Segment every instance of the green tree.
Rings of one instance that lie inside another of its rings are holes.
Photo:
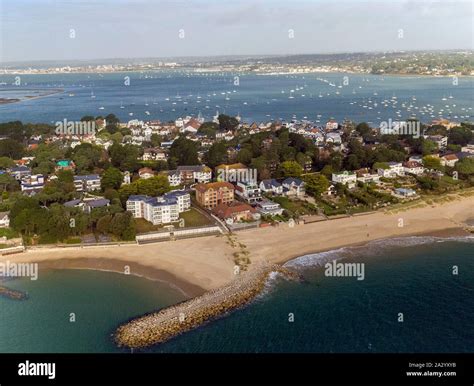
[[[145,179],[139,179],[131,184],[137,185],[137,194],[142,194],[150,196],[158,196],[162,195],[170,190],[169,182],[167,176],[163,175],[158,175],[151,178]]]
[[[202,134],[208,137],[209,138],[214,138],[216,137],[216,133],[219,128],[219,124],[212,122],[205,122],[198,128],[198,133]]]
[[[303,173],[303,169],[299,163],[295,161],[284,161],[280,166],[280,171],[284,178],[285,177],[299,177]]]
[[[468,177],[474,175],[474,158],[464,158],[456,163],[455,168],[455,170],[459,172],[460,175],[464,177]]]
[[[124,206],[130,195],[136,195],[138,192],[137,184],[135,183],[130,183],[132,184],[122,185],[122,187],[118,190],[119,194],[120,200],[123,206]]]
[[[113,166],[118,168],[123,171],[134,171],[139,168],[139,164],[138,159],[141,153],[141,149],[137,146],[129,144],[123,145],[123,146],[115,142],[109,149],[109,153],[111,158],[111,162]]]
[[[11,158],[7,157],[0,157],[0,169],[5,169],[13,167],[15,164]]]
[[[422,143],[422,154],[424,155],[428,155],[436,153],[439,149],[438,150],[438,146],[435,142],[428,140],[423,140]]]
[[[152,135],[151,133],[150,139],[151,145],[154,147],[159,147],[162,141],[163,141],[163,137],[155,133],[153,133]]]
[[[361,136],[365,139],[371,135],[372,130],[369,125],[365,122],[361,122],[363,123],[359,123],[355,128],[355,129],[359,134]]]
[[[373,170],[384,169],[389,169],[389,164],[386,162],[375,162],[372,167]]]
[[[305,188],[307,193],[313,196],[318,196],[325,192],[329,188],[330,184],[329,180],[324,175],[320,174],[311,174],[304,176]]]
[[[473,138],[473,134],[472,130],[468,127],[460,126],[456,126],[458,127],[454,127],[449,131],[448,136],[448,141],[450,144],[454,144],[464,146],[470,142]]]
[[[178,165],[195,165],[199,163],[197,151],[198,151],[198,145],[194,142],[184,137],[180,137],[174,141],[170,149],[170,157],[175,158],[177,161]]]
[[[109,214],[106,215],[99,218],[96,224],[96,228],[98,232],[105,234],[109,232],[111,227],[112,217],[113,219],[112,215],[107,215]]]
[[[19,184],[15,178],[7,174],[0,174],[0,186],[1,192],[5,192],[6,191],[10,192],[15,191],[20,189]]]
[[[104,192],[107,189],[119,189],[121,185],[123,180],[123,176],[121,171],[118,169],[114,167],[109,167],[109,168],[105,170],[102,176],[101,181],[101,187]]]
[[[238,126],[239,124],[238,120],[234,117],[229,116],[224,114],[220,114],[218,117],[219,125],[219,129],[223,131],[227,131],[230,130],[234,131]]]
[[[225,142],[215,142],[209,149],[207,154],[206,155],[206,163],[209,167],[214,168],[218,165],[222,163],[225,159],[227,155],[227,149],[224,143]]]
[[[325,165],[321,171],[321,174],[325,176],[329,179],[332,179],[332,175],[334,172],[334,170],[331,165],[327,164],[329,165]]]
[[[122,213],[116,213],[113,217],[110,223],[109,229],[111,233],[120,238],[126,240],[133,240],[135,236],[135,232],[134,221],[131,212],[124,212]]]
[[[423,158],[423,166],[428,169],[442,170],[444,169],[442,166],[439,158],[431,156],[426,156],[424,157]]]
[[[18,159],[22,157],[24,153],[24,149],[22,145],[18,142],[15,140],[8,138],[6,139],[0,140],[0,157],[8,157],[14,159]]]
[[[249,149],[245,148],[244,148],[240,150],[237,155],[237,161],[246,165],[247,165],[251,162],[252,158],[252,153]]]

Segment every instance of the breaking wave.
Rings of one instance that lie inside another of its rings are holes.
[[[371,241],[361,246],[345,247],[333,250],[306,255],[298,257],[285,263],[283,267],[292,268],[317,267],[322,266],[328,262],[340,260],[345,258],[362,256],[375,255],[387,249],[410,247],[421,245],[437,243],[452,242],[461,242],[474,243],[474,236],[437,237],[433,236],[407,236],[409,237],[390,238]]]

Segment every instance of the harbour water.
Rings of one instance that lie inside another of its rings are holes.
[[[307,119],[322,125],[332,117],[340,121],[346,118],[359,122],[366,121],[378,126],[382,121],[407,119],[413,116],[425,122],[442,117],[457,121],[473,120],[473,77],[386,76],[362,74],[318,73],[295,75],[269,75],[218,73],[193,73],[182,71],[137,73],[22,75],[17,79],[12,75],[0,75],[0,98],[19,98],[20,102],[0,105],[0,122],[14,121],[52,123],[65,119],[77,120],[86,115],[104,116],[112,112],[123,121],[133,119],[170,121],[182,116],[201,114],[210,121],[217,111],[231,115],[240,115],[246,122],[277,120]],[[64,91],[43,97],[31,98],[46,91],[50,92],[59,89]]]
[[[418,237],[373,242],[363,247],[347,248],[301,257],[286,264],[288,268],[295,269],[305,277],[306,283],[286,281],[277,276],[270,279],[264,292],[252,304],[165,343],[144,351],[149,352],[397,352],[472,352],[474,345],[474,242],[472,238],[447,239]],[[84,270],[48,271],[39,281],[20,280],[8,281],[9,287],[28,291],[29,300],[17,302],[0,297],[0,352],[121,352],[112,342],[111,335],[117,326],[130,318],[182,301],[184,295],[167,284],[113,273]],[[358,280],[354,277],[329,277],[324,275],[324,263],[335,259],[339,261],[363,263],[365,267],[365,280]],[[69,322],[72,311],[76,316],[76,323]],[[454,265],[458,270],[458,274],[453,274]]]

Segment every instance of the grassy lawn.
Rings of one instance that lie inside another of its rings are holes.
[[[195,227],[213,224],[213,222],[194,208],[192,208],[188,211],[184,212],[180,214],[180,219],[184,219],[184,227]],[[169,224],[154,225],[142,218],[136,218],[135,223],[136,233],[138,234],[157,231],[164,230],[164,226]],[[179,228],[180,222],[174,222],[173,224],[175,228]]]
[[[65,242],[67,244],[80,244],[82,241],[80,237],[72,237],[68,238]]]
[[[136,232],[137,234],[151,232],[163,229],[162,225],[154,225],[146,220],[142,218],[135,218],[135,226]]]
[[[280,205],[284,209],[292,215],[317,214],[317,208],[313,205],[301,200],[291,200],[286,197],[272,197],[272,200]]]
[[[195,208],[191,208],[189,211],[184,212],[180,214],[180,217],[185,220],[184,221],[185,227],[194,227],[208,225],[213,224],[213,221],[212,221],[207,217],[202,214],[197,210]]]
[[[17,232],[10,228],[0,228],[0,237],[4,237],[4,236],[8,239],[14,238],[19,236]]]

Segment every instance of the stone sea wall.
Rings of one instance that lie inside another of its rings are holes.
[[[178,335],[195,328],[206,322],[244,305],[251,301],[263,290],[269,274],[273,272],[280,272],[286,277],[292,279],[301,279],[297,274],[278,265],[262,264],[242,274],[229,284],[198,297],[159,311],[135,319],[119,327],[114,336],[116,342],[120,347],[141,348],[162,343]]]

